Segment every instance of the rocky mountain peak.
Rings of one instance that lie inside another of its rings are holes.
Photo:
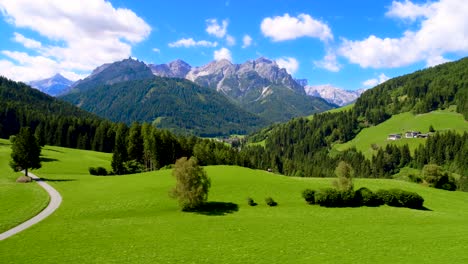
[[[307,95],[317,97],[321,97],[329,102],[337,105],[342,106],[349,104],[355,101],[366,89],[362,89],[353,91],[346,90],[340,89],[342,88],[335,87],[329,84],[325,84],[323,85],[316,85],[310,86],[308,85],[304,88]]]
[[[30,86],[50,95],[54,96],[58,95],[62,93],[70,87],[73,83],[74,82],[66,78],[59,73],[58,73],[53,76],[49,78],[40,80],[32,81],[29,84]]]

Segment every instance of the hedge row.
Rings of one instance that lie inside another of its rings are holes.
[[[321,189],[317,191],[309,189],[303,191],[302,195],[306,202],[310,204],[316,204],[327,207],[358,207],[362,206],[377,207],[385,204],[396,207],[405,207],[415,209],[422,209],[424,200],[419,194],[398,189],[380,190],[375,193],[364,187],[354,191],[342,191],[332,188]]]

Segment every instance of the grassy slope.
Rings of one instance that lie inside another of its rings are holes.
[[[30,183],[26,184],[20,183],[16,183],[16,180],[22,173],[15,173],[8,165],[10,158],[10,142],[0,138],[0,220],[0,233],[5,231],[31,218],[47,206],[49,199],[48,195],[40,186],[35,183]]]
[[[402,140],[394,141],[390,141],[386,139],[389,134],[398,133],[402,133],[403,137],[405,132],[415,130],[423,133],[427,133],[431,124],[436,131],[441,131],[451,129],[461,132],[468,131],[468,122],[464,120],[463,115],[450,111],[434,111],[426,114],[414,115],[408,112],[396,115],[384,122],[376,126],[364,129],[352,140],[343,144],[338,144],[334,146],[334,149],[342,151],[350,147],[354,146],[359,150],[363,152],[366,157],[371,157],[374,152],[370,145],[374,143],[384,148],[389,143],[400,145],[408,144],[412,152],[420,144],[425,142],[425,139],[409,139],[403,138]]]
[[[37,174],[58,180],[50,183],[63,195],[63,203],[57,212],[39,224],[11,238],[0,242],[0,255],[5,263],[246,263],[467,263],[468,257],[465,246],[468,242],[468,230],[465,225],[468,218],[468,193],[442,191],[402,181],[361,179],[356,181],[356,187],[366,186],[372,189],[396,187],[418,192],[426,199],[425,206],[434,211],[421,211],[389,207],[332,209],[306,205],[299,194],[305,188],[318,188],[330,185],[331,179],[304,179],[279,176],[265,172],[236,167],[218,166],[206,168],[212,180],[210,201],[239,203],[239,211],[222,216],[212,216],[180,212],[175,201],[168,198],[168,192],[174,184],[170,170],[117,177],[95,177],[87,174],[87,166],[109,165],[110,155],[98,153],[49,147],[43,151],[46,156],[59,160],[45,164]],[[280,205],[275,208],[267,207],[262,200],[271,195]],[[256,207],[248,207],[245,202],[249,195],[260,204]]]

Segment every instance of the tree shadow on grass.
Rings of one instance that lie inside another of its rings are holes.
[[[239,208],[238,204],[233,203],[229,202],[208,202],[203,205],[199,207],[196,209],[189,211],[194,213],[212,216],[222,216],[227,214],[231,214],[238,211],[240,209]]]
[[[59,160],[54,158],[40,157],[40,161],[43,162],[50,162],[59,161]]]
[[[37,180],[38,181],[53,182],[63,182],[76,181],[76,179],[56,179],[42,178],[42,177]]]
[[[44,148],[45,150],[54,152],[63,153],[65,152],[62,151],[49,148]]]

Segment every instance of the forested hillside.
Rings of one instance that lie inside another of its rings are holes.
[[[188,80],[159,77],[154,77],[150,79],[122,82],[112,85],[104,85],[79,93],[74,93],[66,95],[61,98],[98,115],[116,122],[123,122],[130,124],[135,121],[140,122],[150,122],[160,128],[164,128],[182,134],[191,134],[209,137],[233,134],[245,134],[266,125],[266,122],[257,116],[246,111],[235,105],[222,95],[211,89],[202,87]]]
[[[66,125],[74,127],[80,126],[93,126],[92,124],[101,122],[101,119],[96,116],[78,108],[68,103],[47,95],[22,83],[12,81],[0,76],[0,137],[7,138],[11,135],[17,134],[21,126],[30,126],[33,130],[39,127],[39,133],[44,134],[43,140],[49,144],[56,144],[62,141],[70,141],[77,138],[80,133],[84,136],[85,132],[74,131],[68,140],[65,133],[62,138],[63,129]],[[75,141],[72,145],[77,145]]]
[[[468,117],[467,107],[468,93],[468,58],[454,62],[448,63],[393,79],[365,92],[357,101],[353,108],[345,112],[316,114],[312,119],[298,118],[284,124],[278,125],[257,135],[252,135],[258,139],[266,138],[265,147],[249,147],[252,154],[252,163],[264,168],[270,167],[279,172],[289,175],[320,176],[328,176],[333,175],[333,170],[336,166],[338,159],[329,155],[333,144],[349,141],[363,128],[381,123],[396,113],[411,111],[415,113],[424,113],[439,108],[446,108],[452,105],[457,105],[457,111]],[[408,164],[405,160],[382,173],[380,164],[387,164],[393,155],[401,158],[402,154],[406,155],[407,151],[403,147],[396,150],[390,147],[382,150],[381,154],[374,158],[372,163],[364,158],[362,154],[354,149],[350,149],[344,153],[334,153],[352,164],[358,176],[364,177],[381,176],[387,177],[393,173],[397,172],[399,168]],[[460,161],[451,156],[446,156],[445,164],[453,164],[453,171],[462,172]],[[463,146],[453,147],[463,153],[460,155],[468,155],[468,148]]]

